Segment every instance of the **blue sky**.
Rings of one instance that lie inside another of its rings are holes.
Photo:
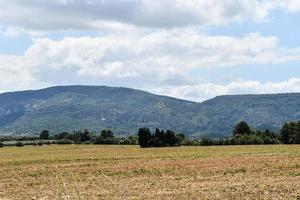
[[[3,9],[0,12],[0,92],[34,89],[57,85],[71,85],[76,84],[131,87],[165,95],[197,101],[202,101],[220,95],[232,94],[300,92],[300,1],[294,0],[167,0],[160,1],[140,0],[50,0],[42,3],[37,0],[0,0]]]

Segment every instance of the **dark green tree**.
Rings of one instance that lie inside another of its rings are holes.
[[[280,138],[282,142],[282,143],[287,144],[300,144],[300,121],[296,122],[291,122],[284,124],[284,125],[281,130],[280,134]]]
[[[174,132],[170,130],[167,130],[165,134],[165,144],[168,146],[176,146],[178,145],[178,141]]]
[[[151,147],[151,140],[152,138],[151,133],[149,129],[150,128],[140,128],[138,132],[138,139],[139,145],[143,148],[147,147]]]
[[[162,131],[159,129],[157,127],[153,137],[152,142],[152,146],[161,147],[165,146],[165,136],[164,131]]]
[[[120,143],[124,144],[125,142],[125,144],[129,143],[129,141],[125,141],[124,138],[115,138],[114,134],[111,130],[107,129],[103,129],[105,130],[102,130],[99,136],[95,138],[94,143],[95,144],[116,144]]]
[[[91,135],[93,134],[88,130],[86,128],[81,134],[80,140],[82,143],[85,142],[90,141],[92,137]]]
[[[100,136],[101,134],[101,137],[105,139],[108,138],[113,138],[114,137],[114,133],[110,130],[108,129],[104,129],[103,131],[102,129]]]
[[[240,122],[234,127],[233,136],[238,135],[249,135],[251,134],[251,130],[249,126],[245,121],[242,121]]]
[[[290,123],[285,123],[280,132],[280,138],[282,142],[282,143],[287,144],[291,144],[292,142],[292,138],[294,126],[294,123],[292,122]]]
[[[40,134],[39,139],[44,140],[48,140],[49,138],[49,131],[47,130],[43,130]]]
[[[67,132],[61,132],[63,133],[59,133],[56,138],[57,139],[59,140],[64,139],[70,139],[71,136],[71,139],[73,139],[71,135],[70,137],[70,134]]]
[[[73,134],[69,135],[67,138],[68,139],[73,140],[75,144],[79,144],[93,140],[92,139],[92,135],[93,135],[89,130],[85,129],[85,130],[81,131],[83,130],[78,131],[74,131]]]

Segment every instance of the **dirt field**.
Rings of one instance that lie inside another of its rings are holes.
[[[297,199],[300,195],[300,146],[295,145],[287,146],[280,145],[276,146],[235,146],[213,147],[186,147],[151,149],[142,149],[137,146],[98,146],[86,145],[78,146],[74,145],[66,146],[50,145],[52,146],[27,146],[22,148],[10,147],[0,149],[0,199]]]

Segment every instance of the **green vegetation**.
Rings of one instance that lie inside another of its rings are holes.
[[[167,147],[180,146],[184,138],[184,135],[180,134],[181,135],[176,135],[173,131],[169,130],[166,131],[158,129],[159,128],[156,129],[154,134],[151,133],[149,129],[150,128],[140,128],[138,134],[138,138],[139,144],[142,148],[151,147]]]
[[[132,145],[136,145],[137,143],[137,137],[133,136],[130,136],[126,138],[124,137],[116,137],[112,131],[108,129],[103,129],[100,134],[96,134],[86,129],[82,131],[74,131],[73,133],[63,132],[59,134],[54,136],[53,139],[57,141],[54,143],[61,144],[65,144],[63,143],[70,144],[74,143],[77,144],[108,144],[112,145],[113,144]]]
[[[224,144],[231,145],[238,145],[257,144],[280,144],[279,135],[272,132],[268,130],[263,131],[265,132],[251,130],[247,123],[243,121],[236,125],[233,132],[233,136],[229,139],[224,141]]]
[[[294,122],[286,123],[283,127],[280,133],[280,135],[281,139],[284,144],[300,144],[300,121],[296,122]]]
[[[247,145],[270,144],[300,144],[300,121],[291,122],[284,124],[284,125],[279,133],[275,133],[267,129],[263,131],[253,129],[244,121],[240,121],[234,128],[231,137],[225,138],[214,138],[207,136],[197,139],[189,139],[183,134],[178,134],[171,130],[164,131],[157,128],[152,134],[149,128],[140,128],[137,135],[132,135],[125,137],[118,137],[109,129],[103,129],[98,135],[86,129],[72,132],[73,133],[63,132],[57,135],[51,136],[48,130],[42,131],[39,137],[29,136],[18,137],[10,136],[4,136],[0,137],[0,147],[7,146],[17,146],[21,147],[25,145],[40,145],[38,146],[54,144],[97,144],[118,145],[116,144],[125,145],[135,145],[139,144],[142,148],[149,147],[163,147],[186,146],[203,146],[226,145]]]
[[[47,130],[43,130],[45,131],[42,131],[39,137],[39,139],[44,140],[50,139],[49,138],[49,131]]]
[[[215,138],[203,137],[200,141],[196,140],[190,140],[186,139],[180,144],[187,146],[203,146],[224,145],[246,145],[269,144],[300,144],[300,121],[287,123],[281,129],[280,133],[275,133],[267,129],[265,131],[255,130],[251,129],[245,121],[241,121],[235,126],[231,137],[227,138]]]
[[[58,140],[54,143],[61,145],[73,144],[75,143],[71,140],[67,139],[60,139]]]
[[[24,143],[19,141],[19,142],[16,143],[16,146],[19,147],[23,147],[24,145]]]

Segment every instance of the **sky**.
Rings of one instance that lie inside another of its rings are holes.
[[[300,0],[294,0],[105,0],[0,0],[0,92],[36,89],[60,85],[101,85],[136,88],[154,93],[200,102],[220,95],[300,92]]]

